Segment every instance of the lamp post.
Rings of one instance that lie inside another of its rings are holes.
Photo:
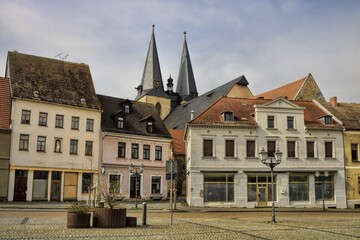
[[[138,195],[137,196],[138,190],[138,177],[140,177],[140,174],[143,173],[144,169],[144,165],[142,163],[140,167],[141,168],[134,168],[133,164],[131,163],[129,167],[130,174],[131,173],[135,175],[135,206],[136,210],[138,208],[137,205],[138,205],[137,201]]]
[[[325,190],[325,186],[324,184],[325,178],[329,176],[329,172],[328,171],[324,171],[322,174],[318,171],[316,171],[315,174],[316,177],[321,177],[322,185],[322,197],[323,207],[323,211],[325,211],[325,196],[324,194]]]
[[[277,149],[274,153],[274,157],[268,157],[268,151],[267,153],[263,147],[260,153],[259,152],[260,158],[262,163],[269,167],[270,167],[271,173],[271,180],[272,198],[272,223],[276,223],[275,216],[274,197],[274,187],[273,170],[277,165],[281,163],[282,153]]]

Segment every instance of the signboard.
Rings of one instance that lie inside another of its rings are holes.
[[[172,160],[172,161],[170,160],[168,161],[166,161],[166,180],[171,180],[171,167],[172,169],[173,175],[173,179],[176,179],[178,171],[177,162],[177,161]]]

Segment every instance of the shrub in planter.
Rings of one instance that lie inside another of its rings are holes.
[[[76,203],[72,205],[66,210],[68,211],[67,216],[67,227],[70,228],[88,228],[90,227],[90,223],[91,215],[89,212],[89,210],[88,206],[83,203]]]

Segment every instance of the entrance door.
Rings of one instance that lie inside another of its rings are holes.
[[[77,182],[78,174],[76,173],[65,173],[64,176],[64,200],[77,200]]]
[[[60,201],[61,185],[61,172],[54,171],[53,173],[52,171],[51,184],[51,201]]]
[[[258,202],[258,206],[267,206],[267,200],[268,202],[267,195],[267,187],[262,186],[258,186],[258,191],[257,196]]]
[[[140,192],[141,180],[141,175],[136,176],[135,174],[132,174],[130,178],[130,198],[135,198],[136,196],[137,195],[137,198],[141,198]],[[137,194],[136,193],[137,191]]]
[[[14,201],[26,201],[27,182],[27,176],[28,172],[25,170],[15,170],[15,175],[14,194]]]

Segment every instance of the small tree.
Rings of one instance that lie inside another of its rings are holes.
[[[121,188],[120,181],[112,180],[114,181],[106,181],[106,179],[102,179],[101,183],[99,185],[99,192],[101,201],[103,201],[110,209],[114,209],[115,206],[119,204],[119,202],[122,198],[121,193]]]

